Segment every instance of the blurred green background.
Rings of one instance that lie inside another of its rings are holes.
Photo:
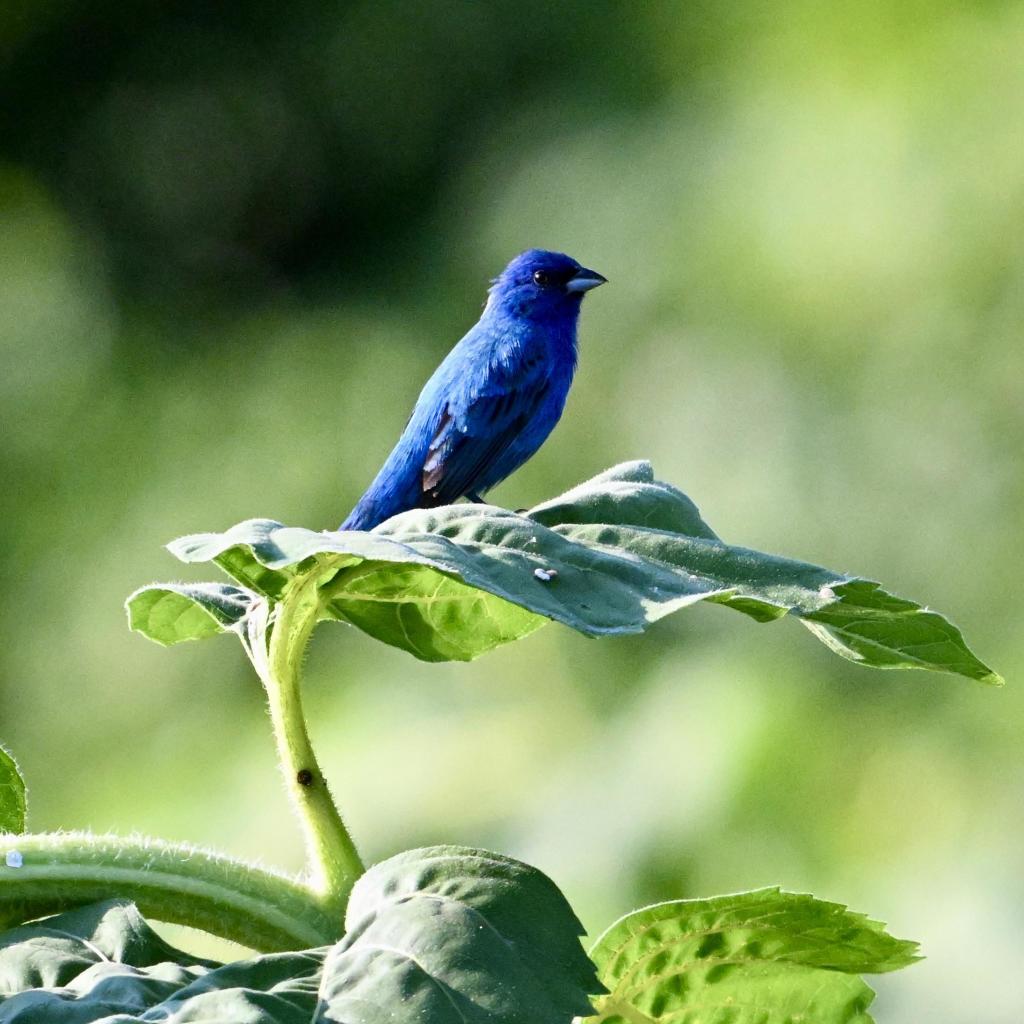
[[[160,548],[169,538],[259,515],[323,529],[338,524],[391,447],[425,378],[477,315],[488,279],[526,246],[564,249],[611,279],[583,308],[580,371],[562,423],[538,456],[493,495],[511,507],[533,504],[620,460],[643,457],[695,499],[726,539],[869,576],[949,614],[1011,686],[999,692],[952,677],[866,671],[832,657],[793,622],[761,627],[713,606],[673,616],[640,638],[592,642],[554,626],[470,665],[422,665],[345,627],[324,628],[311,655],[307,698],[328,775],[368,858],[439,840],[489,846],[530,860],[558,880],[593,934],[638,903],[777,883],[855,905],[923,943],[928,961],[880,983],[879,1020],[1018,1024],[1024,1014],[1024,647],[1020,614],[1024,347],[1024,6],[1017,2],[567,2],[183,3],[13,0],[0,13],[0,332],[4,535],[0,731],[29,776],[33,829],[144,830],[297,869],[300,863],[257,682],[231,639],[164,651],[127,632],[121,601],[137,584],[187,573]]]

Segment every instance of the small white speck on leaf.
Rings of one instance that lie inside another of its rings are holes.
[[[7,867],[14,868],[19,868],[23,866],[23,857],[20,851],[16,850],[9,850],[6,854],[5,862]]]
[[[558,575],[556,570],[547,570],[539,567],[534,570],[534,577],[543,582],[549,582]]]
[[[830,600],[836,600],[836,595],[833,589],[828,586],[822,586],[819,590],[819,594],[823,599]]]

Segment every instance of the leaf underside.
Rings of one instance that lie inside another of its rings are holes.
[[[163,1024],[258,1022],[262,1024],[377,1024],[469,1024],[500,1021],[510,1024],[562,1024],[593,1011],[588,995],[602,989],[579,941],[580,925],[557,888],[539,872],[517,861],[481,851],[448,846],[407,852],[374,867],[356,883],[347,915],[345,938],[332,947],[266,955],[224,965],[194,958],[167,945],[152,931],[131,903],[110,900],[0,934],[0,1024],[39,1024],[159,1021]]]
[[[607,931],[590,951],[608,993],[594,999],[596,1012],[587,1024],[607,1022],[694,1024],[872,1024],[867,1010],[875,995],[859,975],[896,970],[916,961],[916,944],[890,937],[879,923],[812,896],[766,889],[711,899],[662,903],[627,915]]]
[[[555,620],[591,637],[638,633],[665,615],[703,600],[723,604],[762,622],[793,614],[836,654],[872,667],[943,670],[994,684],[1002,681],[968,649],[959,630],[939,614],[885,592],[878,584],[805,563],[725,544],[702,520],[695,505],[677,489],[656,480],[648,462],[625,463],[522,515],[487,505],[465,504],[402,513],[370,532],[315,531],[285,527],[271,520],[248,520],[221,534],[198,534],[175,541],[168,547],[182,562],[216,562],[239,586],[158,584],[140,589],[127,601],[132,628],[161,643],[170,644],[236,628],[256,601],[276,602],[311,572],[320,579],[321,618],[348,622],[372,636],[427,661],[469,660]]]

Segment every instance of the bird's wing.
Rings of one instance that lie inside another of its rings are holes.
[[[475,492],[492,486],[515,468],[511,466],[497,477],[493,476],[495,465],[526,427],[541,405],[548,390],[548,381],[533,378],[495,394],[476,395],[461,413],[448,404],[428,449],[422,472],[422,486],[424,494],[432,504],[448,504]]]

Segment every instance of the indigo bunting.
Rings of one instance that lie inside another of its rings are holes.
[[[560,418],[574,374],[577,358],[576,326],[584,293],[606,282],[601,274],[585,268],[567,255],[534,249],[516,256],[493,283],[481,317],[441,363],[423,389],[401,437],[375,479],[340,528],[364,531],[405,510],[450,504],[464,497],[479,503],[483,494],[517,469],[539,449]]]

